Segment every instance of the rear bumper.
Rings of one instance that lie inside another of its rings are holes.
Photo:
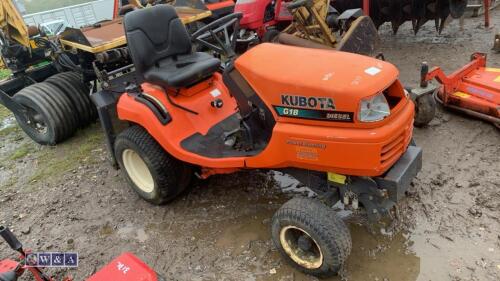
[[[409,146],[405,153],[400,158],[383,176],[373,178],[379,186],[379,188],[386,189],[390,200],[394,202],[400,201],[404,196],[406,191],[409,187],[413,178],[418,174],[422,167],[422,148],[415,146]]]

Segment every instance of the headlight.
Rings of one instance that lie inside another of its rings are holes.
[[[390,115],[390,109],[387,101],[382,92],[380,94],[367,98],[362,99],[359,114],[359,120],[362,122],[374,122],[382,120],[386,117]]]

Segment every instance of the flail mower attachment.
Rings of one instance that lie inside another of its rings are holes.
[[[474,53],[471,57],[471,62],[448,76],[438,66],[429,71],[425,63],[422,67],[422,81],[420,89],[430,89],[437,88],[432,85],[430,81],[436,79],[441,85],[434,93],[435,99],[444,106],[490,122],[500,129],[500,68],[496,68],[486,67],[486,54],[482,53]]]

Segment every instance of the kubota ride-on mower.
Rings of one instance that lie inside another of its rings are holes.
[[[105,87],[93,95],[111,152],[132,188],[144,199],[154,204],[162,204],[171,201],[187,187],[194,173],[203,179],[216,174],[224,174],[253,169],[279,170],[296,178],[318,194],[318,199],[296,198],[285,203],[272,218],[272,239],[285,259],[303,272],[322,277],[336,274],[351,252],[350,231],[329,205],[341,200],[346,208],[364,210],[371,222],[390,217],[411,181],[421,168],[421,149],[411,144],[414,112],[414,107],[398,78],[398,70],[387,62],[356,54],[265,43],[252,48],[234,60],[222,73],[218,72],[220,61],[206,53],[192,52],[191,40],[172,7],[161,5],[152,8],[134,11],[125,15],[124,26],[133,65],[126,74],[103,73]],[[234,19],[242,16],[237,14],[209,23],[201,37],[237,29]],[[119,126],[126,127],[118,133]]]
[[[17,281],[26,271],[30,271],[35,281],[55,281],[57,280],[43,272],[44,267],[55,267],[62,266],[74,268],[78,266],[78,259],[76,253],[35,253],[24,249],[21,243],[7,227],[0,226],[0,235],[10,247],[12,250],[17,251],[20,255],[20,262],[8,259],[0,260],[0,281]],[[167,280],[158,274],[142,261],[131,253],[123,253],[97,272],[88,278],[87,281],[165,281]],[[74,279],[68,276],[63,279],[63,281],[73,281]]]

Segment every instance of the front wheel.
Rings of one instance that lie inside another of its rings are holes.
[[[351,251],[352,245],[350,233],[346,225],[336,214],[333,210],[317,200],[308,198],[294,198],[284,204],[274,215],[272,221],[272,239],[281,254],[290,264],[304,273],[320,277],[329,277],[338,274]]]
[[[279,31],[275,29],[269,29],[264,33],[262,38],[262,42],[268,42],[273,43],[277,42],[280,31]]]
[[[125,130],[117,136],[115,143],[115,153],[117,161],[123,173],[130,185],[137,194],[145,200],[156,205],[160,205],[168,202],[172,200],[188,186],[192,172],[190,166],[170,156],[146,130],[138,126],[133,126]]]
[[[417,98],[415,102],[415,118],[414,122],[415,126],[419,127],[423,127],[427,125],[435,116],[436,112],[436,103],[432,94],[427,94]]]

